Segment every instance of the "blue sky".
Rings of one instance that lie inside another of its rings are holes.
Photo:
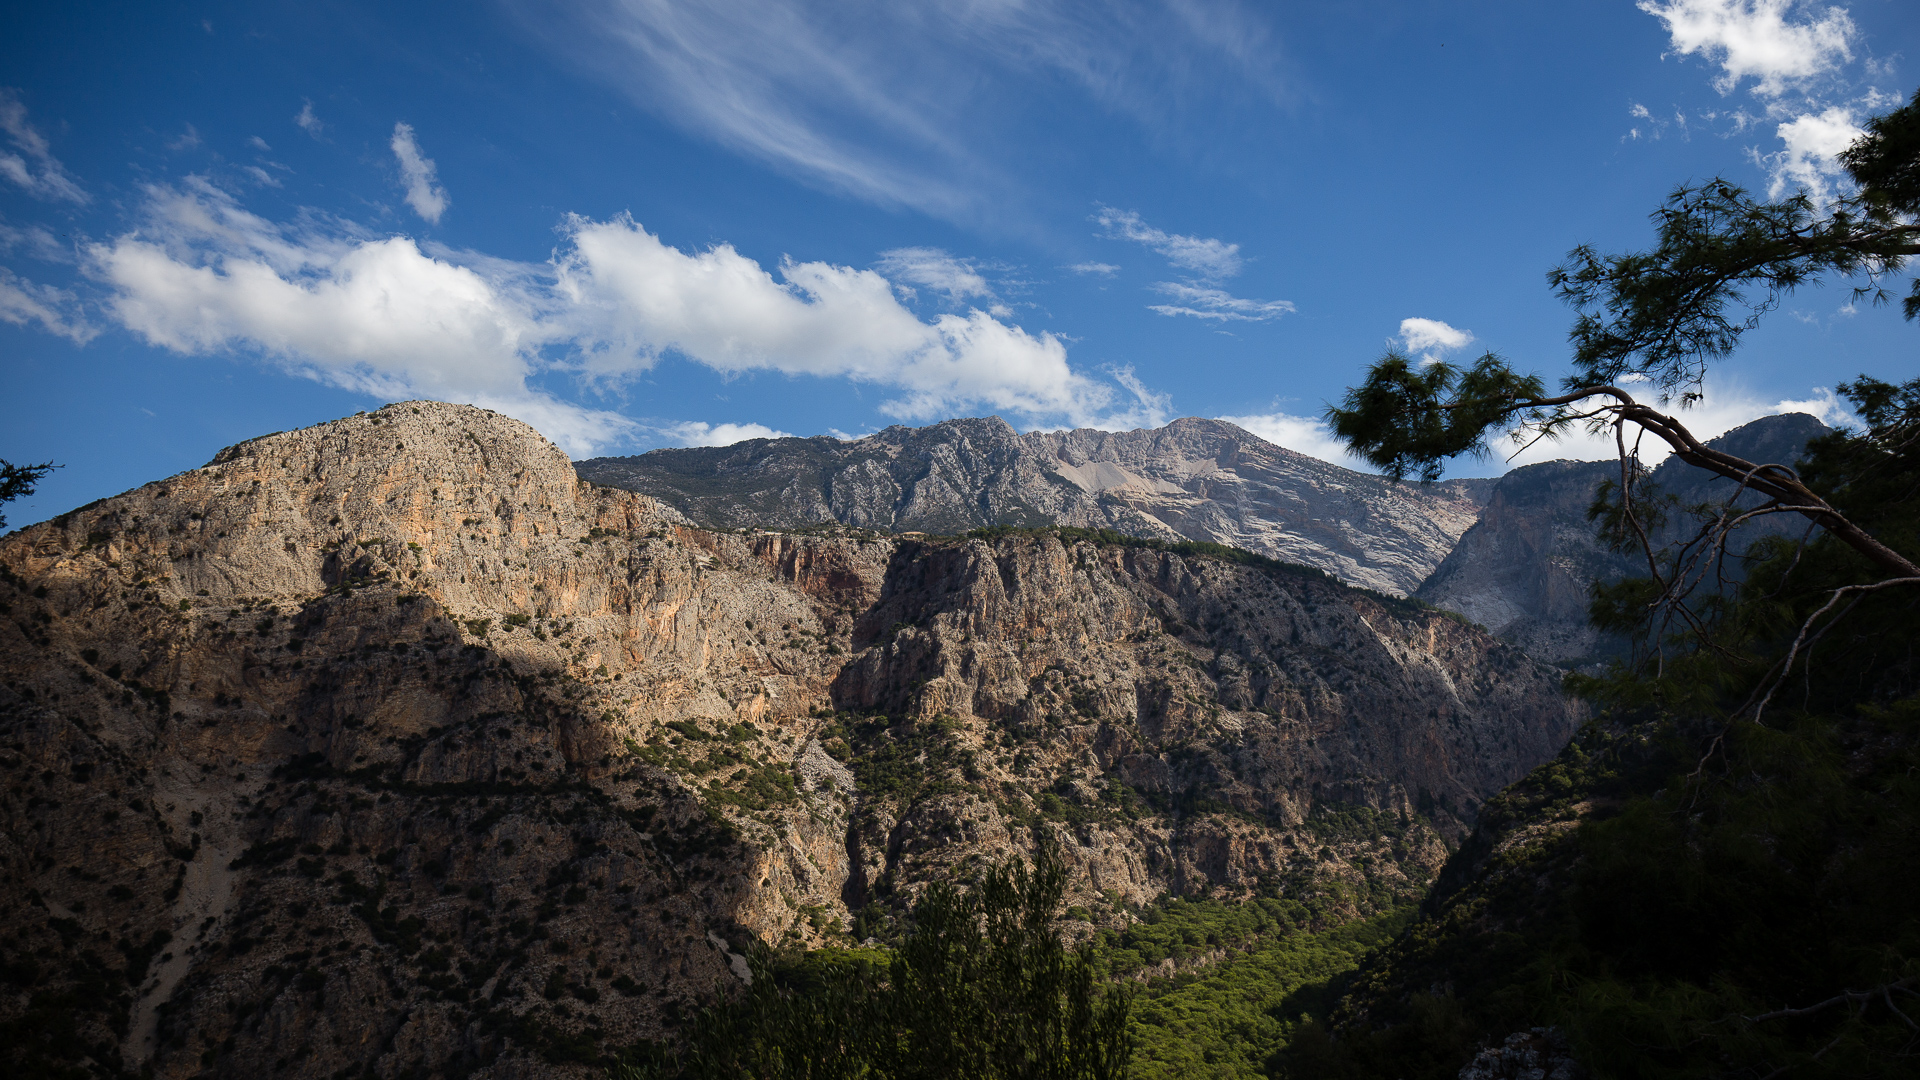
[[[530,421],[577,457],[784,433],[859,435],[889,425],[995,412],[1021,428],[1140,427],[1187,415],[1226,417],[1300,451],[1338,457],[1313,419],[1390,343],[1459,358],[1489,348],[1551,376],[1563,370],[1570,313],[1547,292],[1543,274],[1578,242],[1618,250],[1648,241],[1647,215],[1676,183],[1720,174],[1754,190],[1839,190],[1830,158],[1861,119],[1905,99],[1920,80],[1920,8],[1899,0],[1830,6],[1763,0],[1293,5],[1164,0],[866,3],[507,0],[461,7],[335,3],[44,5],[6,15],[0,65],[0,458],[65,464],[9,516],[19,525],[203,462],[222,445],[412,396],[476,402]],[[1786,406],[1837,417],[1822,390],[1856,373],[1912,377],[1915,328],[1832,287],[1794,296],[1712,381],[1695,426],[1708,433]],[[1521,461],[1599,451],[1578,445],[1533,451]],[[1501,472],[1499,460],[1462,466],[1461,475]]]

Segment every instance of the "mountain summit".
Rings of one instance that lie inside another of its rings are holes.
[[[632,457],[596,458],[575,464],[581,478],[650,495],[703,526],[792,528],[833,523],[892,531],[955,534],[982,527],[1056,525],[1109,529],[1144,538],[1214,542],[1326,570],[1345,582],[1397,595],[1409,595],[1440,563],[1478,516],[1493,480],[1462,480],[1429,485],[1400,484],[1286,450],[1225,421],[1187,417],[1156,429],[1110,432],[1088,429],[1020,434],[998,417],[949,420],[923,428],[896,426],[851,442],[828,437],[759,439],[721,447],[658,450]]]

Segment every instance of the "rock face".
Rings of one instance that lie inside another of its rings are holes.
[[[0,1058],[21,1072],[67,1068],[97,1076],[582,1075],[598,1050],[660,1035],[684,1006],[734,974],[749,941],[821,943],[895,914],[930,879],[961,879],[1050,835],[1074,868],[1072,900],[1106,923],[1167,892],[1338,891],[1358,911],[1422,889],[1482,801],[1562,747],[1579,718],[1551,670],[1476,629],[1409,602],[1354,591],[1308,568],[1030,535],[935,542],[838,529],[806,534],[704,532],[650,497],[578,481],[563,454],[525,426],[479,409],[420,402],[238,445],[211,463],[0,539]]]
[[[1587,620],[1591,584],[1646,574],[1645,555],[1615,553],[1600,543],[1586,513],[1603,481],[1619,479],[1618,462],[1551,461],[1514,470],[1498,481],[1480,518],[1414,595],[1436,606],[1461,613],[1539,659],[1566,664],[1588,663],[1620,652],[1626,643],[1600,634]],[[1797,461],[1809,440],[1829,430],[1818,420],[1806,414],[1783,414],[1759,419],[1711,441],[1711,445],[1756,463]],[[1737,486],[1734,482],[1670,458],[1654,469],[1653,482],[1677,503],[1666,528],[1655,530],[1656,545],[1671,543],[1693,533],[1692,519],[1677,508],[1727,502]],[[1735,552],[1765,535],[1799,535],[1807,525],[1798,515],[1780,515],[1751,521],[1736,531]],[[1753,507],[1760,500],[1747,493],[1734,500],[1736,506]],[[1726,570],[1733,580],[1742,576],[1738,560],[1730,560]]]
[[[955,534],[994,525],[1111,528],[1133,536],[1215,542],[1327,570],[1348,583],[1405,596],[1427,577],[1476,518],[1492,481],[1456,481],[1422,487],[1348,470],[1281,448],[1223,421],[1187,418],[1158,429],[1113,433],[1088,429],[1020,435],[998,417],[946,421],[926,428],[894,427],[850,443],[826,437],[747,441],[729,447],[659,450],[635,457],[594,459],[577,463],[581,478],[649,494],[705,526],[794,528],[831,522],[881,530]]]

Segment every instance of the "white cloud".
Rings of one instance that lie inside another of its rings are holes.
[[[205,179],[193,178],[179,187],[150,187],[140,229],[86,249],[87,273],[111,291],[105,306],[115,320],[153,344],[182,353],[255,351],[309,377],[388,399],[426,396],[486,405],[534,424],[573,453],[632,437],[638,426],[614,413],[570,404],[528,385],[539,374],[577,375],[591,384],[616,385],[672,354],[730,376],[759,371],[854,380],[893,390],[881,410],[902,419],[926,419],[976,408],[1095,426],[1164,411],[1165,402],[1124,371],[1102,381],[1074,370],[1058,337],[1033,333],[978,310],[923,321],[903,306],[881,274],[818,262],[783,261],[776,276],[726,245],[691,253],[672,248],[625,217],[605,222],[568,218],[565,244],[550,264],[533,265],[436,247],[423,250],[407,237],[375,237],[338,222],[282,227],[252,214]]]
[[[1069,271],[1076,274],[1088,276],[1112,277],[1122,268],[1118,265],[1100,262],[1083,262],[1064,267]]]
[[[436,167],[433,160],[424,156],[420,149],[411,126],[405,123],[396,123],[390,145],[398,161],[406,191],[405,200],[423,220],[437,224],[449,205],[447,191],[436,182]]]
[[[872,0],[713,0],[693,5],[660,0],[510,0],[527,31],[567,63],[587,70],[669,123],[826,189],[885,205],[904,206],[951,218],[1006,214],[1012,184],[1006,170],[1025,150],[1006,138],[1011,116],[1033,109],[1032,84],[1076,84],[1094,101],[1165,131],[1185,131],[1172,119],[1209,119],[1208,107],[1226,95],[1272,102],[1283,96],[1277,48],[1263,10],[1236,0],[1203,3],[1121,0],[1091,6],[1064,0],[903,4]]]
[[[0,320],[18,326],[37,323],[46,331],[83,346],[100,332],[87,324],[80,310],[79,298],[72,293],[49,286],[35,284],[4,268],[0,268]]]
[[[0,151],[0,175],[38,197],[86,204],[91,198],[67,174],[62,163],[51,154],[49,142],[27,121],[27,109],[13,89],[0,89],[0,131],[4,131],[18,153]]]
[[[736,424],[732,423],[710,424],[697,421],[688,421],[661,426],[658,430],[687,447],[726,446],[753,439],[774,439],[793,437],[788,433],[755,423]]]
[[[1100,205],[1093,220],[1101,225],[1107,237],[1140,243],[1165,257],[1172,266],[1192,272],[1205,279],[1217,279],[1237,275],[1243,267],[1238,245],[1216,239],[1168,233],[1145,224],[1138,213]]]
[[[1475,337],[1469,332],[1457,329],[1442,321],[1414,317],[1403,319],[1400,324],[1399,338],[1409,351],[1426,354],[1428,360],[1434,359],[1438,353],[1455,350],[1472,343]]]
[[[299,374],[389,400],[423,396],[482,405],[527,420],[574,454],[630,436],[635,425],[616,414],[574,406],[527,387],[538,366],[537,348],[553,337],[516,280],[489,279],[469,268],[427,256],[407,237],[381,239],[289,231],[251,214],[204,180],[194,179],[183,188],[150,187],[143,228],[88,248],[88,272],[112,291],[107,309],[118,322],[154,345],[185,354],[254,349]]]
[[[1842,107],[1831,107],[1820,113],[1803,115],[1779,125],[1777,134],[1784,144],[1783,149],[1771,155],[1756,155],[1769,174],[1769,196],[1776,199],[1791,190],[1804,189],[1816,202],[1824,204],[1832,197],[1834,185],[1846,182],[1844,171],[1837,161],[1837,156],[1864,133],[1853,121],[1852,111]]]
[[[169,151],[178,152],[198,148],[203,142],[202,138],[193,124],[189,123],[185,126],[185,130],[180,136],[166,144]]]
[[[252,177],[257,184],[268,187],[282,187],[281,181],[269,173],[264,169],[257,166],[243,166],[241,171]]]
[[[1720,65],[1721,73],[1713,85],[1722,95],[1729,93],[1744,79],[1755,79],[1754,93],[1767,97],[1780,97],[1790,86],[1833,71],[1850,60],[1857,29],[1844,8],[1819,9],[1800,0],[1671,0],[1665,4],[1652,0],[1639,0],[1638,9],[1661,19],[1669,32],[1673,51],[1682,55],[1700,55]]]
[[[271,152],[271,146],[261,137],[255,135],[248,138],[248,145],[258,150],[265,152]]]
[[[959,304],[971,298],[995,299],[995,292],[972,260],[959,259],[938,248],[910,247],[882,252],[876,265],[880,273],[897,283],[904,282],[930,288],[945,295],[949,304]]]
[[[22,249],[31,257],[53,263],[70,263],[75,260],[72,250],[43,225],[32,225],[25,228],[17,228],[0,221],[0,252],[10,253],[17,248]]]
[[[1786,413],[1807,413],[1832,426],[1850,426],[1855,421],[1843,402],[1827,388],[1812,388],[1805,398],[1775,398],[1758,394],[1735,380],[1708,378],[1703,399],[1684,409],[1676,404],[1666,409],[1695,437],[1705,441],[1764,416]],[[1460,468],[1449,475],[1499,475],[1514,467],[1555,459],[1602,460],[1614,458],[1618,451],[1611,430],[1597,436],[1576,429],[1557,441],[1539,441],[1510,458],[1519,447],[1511,442],[1494,443],[1493,452],[1485,462],[1460,461]],[[1650,464],[1664,460],[1672,452],[1665,443],[1650,435],[1638,439],[1639,454]],[[1630,427],[1626,438],[1632,448],[1638,429]]]
[[[1218,288],[1184,283],[1158,282],[1149,287],[1176,301],[1172,304],[1150,305],[1148,309],[1167,316],[1187,316],[1216,321],[1266,321],[1297,311],[1290,301],[1259,301],[1235,297]]]
[[[321,137],[326,126],[317,116],[313,109],[311,101],[303,99],[303,105],[300,111],[293,118],[293,122],[311,136],[317,139]]]
[[[1276,411],[1272,413],[1240,416],[1224,416],[1219,419],[1239,426],[1269,442],[1308,456],[1358,471],[1377,472],[1367,462],[1349,453],[1345,444],[1335,437],[1324,421]]]
[[[592,343],[584,365],[594,375],[619,376],[642,370],[668,351],[727,374],[761,371],[843,378],[893,387],[900,395],[882,405],[882,411],[900,418],[927,418],[978,407],[1088,422],[1104,413],[1116,398],[1112,387],[1075,372],[1067,362],[1065,344],[1050,333],[1032,334],[978,309],[923,322],[902,306],[881,274],[817,262],[782,261],[778,278],[725,244],[697,253],[680,252],[624,217],[604,223],[572,218],[568,227],[571,246],[558,260],[558,294],[565,297],[578,339]]]

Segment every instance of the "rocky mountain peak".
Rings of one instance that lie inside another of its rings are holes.
[[[1323,569],[1350,583],[1404,596],[1428,575],[1477,516],[1488,481],[1458,481],[1435,485],[1397,484],[1285,450],[1225,421],[1185,417],[1160,428],[1121,432],[1087,429],[1019,434],[998,418],[949,420],[924,428],[893,428],[850,443],[811,439],[758,440],[729,447],[660,450],[632,457],[591,459],[575,465],[582,478],[651,495],[707,527],[796,527],[836,523],[886,530],[954,534],[983,527],[1057,525],[1111,529],[1138,537],[1216,542]]]

